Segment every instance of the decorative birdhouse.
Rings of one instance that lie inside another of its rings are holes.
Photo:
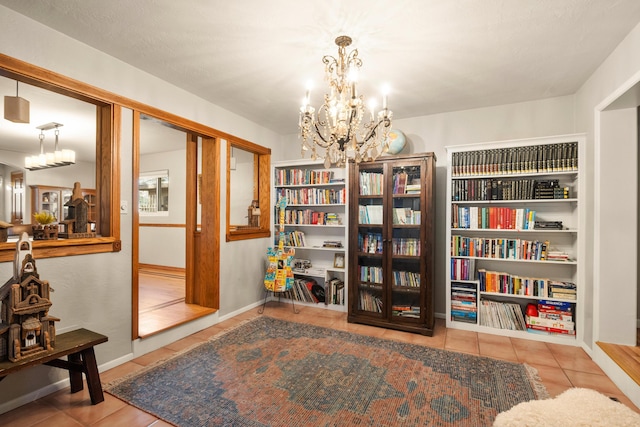
[[[35,260],[32,255],[32,248],[27,233],[23,233],[17,243],[14,265],[14,275],[0,289],[0,360],[9,360],[14,362],[52,350],[55,343],[55,322],[61,320],[48,314],[51,304],[50,295],[51,289],[48,281],[40,279],[37,269]]]

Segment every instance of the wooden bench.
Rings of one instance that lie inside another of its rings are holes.
[[[71,394],[83,390],[83,382],[82,373],[85,374],[92,404],[103,402],[104,398],[94,351],[94,346],[105,342],[109,339],[103,335],[84,329],[73,330],[56,336],[54,349],[46,354],[23,359],[16,362],[4,361],[0,362],[0,381],[10,374],[41,364],[69,370]],[[67,360],[59,359],[67,355]]]

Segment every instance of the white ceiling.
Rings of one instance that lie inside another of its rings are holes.
[[[108,0],[0,0],[1,4],[240,115],[282,134],[297,132],[297,113],[308,81],[313,80],[312,103],[318,105],[324,90],[322,56],[338,54],[333,40],[342,33],[351,36],[362,60],[359,89],[367,97],[378,96],[383,85],[390,86],[389,105],[397,119],[573,94],[640,20],[640,0],[399,0],[389,1],[345,0],[306,1],[300,0]]]

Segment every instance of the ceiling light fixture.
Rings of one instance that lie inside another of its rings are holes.
[[[4,118],[15,123],[29,123],[30,119],[29,105],[29,101],[18,96],[18,81],[16,81],[16,97],[8,96],[4,96]]]
[[[75,163],[75,151],[68,149],[61,150],[59,147],[59,127],[64,126],[59,123],[52,122],[36,127],[41,130],[39,135],[40,147],[40,155],[27,156],[25,159],[25,169],[33,171],[43,169],[70,165]],[[55,146],[53,152],[45,152],[44,147],[44,130],[50,130],[55,128]]]
[[[324,56],[325,72],[330,88],[330,93],[324,95],[324,102],[317,111],[310,104],[310,89],[308,89],[300,112],[299,125],[302,142],[302,157],[306,151],[311,149],[311,158],[315,160],[319,157],[318,148],[324,149],[324,163],[327,168],[334,164],[341,167],[351,160],[357,162],[374,160],[382,153],[387,151],[389,146],[388,135],[391,128],[392,113],[387,107],[387,93],[383,95],[382,109],[375,115],[375,104],[369,105],[370,117],[367,116],[363,95],[358,95],[356,87],[358,70],[363,62],[358,56],[358,50],[354,49],[347,56],[346,49],[353,40],[348,36],[338,36],[335,41],[338,48],[338,58],[328,55]]]

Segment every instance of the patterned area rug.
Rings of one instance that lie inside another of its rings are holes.
[[[106,387],[105,391],[141,409],[178,426],[490,426],[499,412],[507,410],[519,403],[549,397],[533,370],[524,365],[365,336],[262,316],[220,334],[208,341]]]

